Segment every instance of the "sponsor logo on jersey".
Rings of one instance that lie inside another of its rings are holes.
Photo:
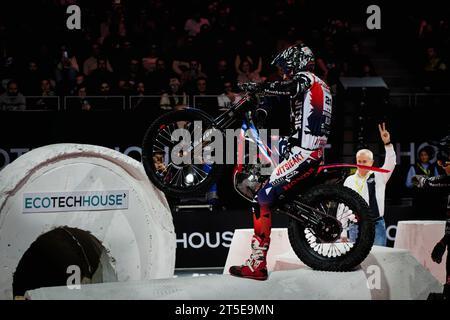
[[[284,174],[288,171],[293,168],[300,163],[304,158],[299,154],[295,154],[292,158],[288,160],[283,164],[282,164],[278,167],[276,172],[276,176],[280,176]]]
[[[286,191],[290,189],[295,185],[302,180],[303,180],[310,176],[315,170],[314,168],[311,168],[304,174],[298,177],[285,186],[283,186],[283,190]]]

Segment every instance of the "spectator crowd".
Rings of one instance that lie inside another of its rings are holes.
[[[217,108],[222,108],[239,96],[236,84],[240,82],[275,80],[280,79],[282,73],[269,65],[274,54],[295,43],[304,42],[311,47],[316,56],[316,72],[336,92],[340,76],[375,76],[376,72],[357,35],[353,33],[351,18],[360,9],[329,2],[325,5],[312,1],[288,0],[261,1],[213,0],[200,1],[152,0],[133,1],[129,0],[32,0],[2,1],[0,14],[0,101],[2,110],[27,110],[26,97],[47,97],[37,100],[44,109],[51,97],[80,97],[69,105],[77,109],[92,110],[87,97],[123,96],[127,108],[147,108],[144,96],[161,96],[160,107],[165,110],[181,105],[192,104],[194,95],[223,95]],[[406,14],[408,20],[399,29],[408,41],[405,46],[394,40],[398,48],[408,50],[409,54],[400,53],[417,72],[424,89],[429,90],[443,85],[448,77],[448,62],[450,38],[447,17],[429,17],[419,11]],[[72,4],[80,5],[82,17],[81,30],[70,30],[66,27],[67,7]]]
[[[339,14],[333,7],[317,16],[309,14],[318,10],[309,2],[290,0],[278,0],[267,3],[252,0],[243,2],[230,0],[191,1],[187,2],[152,0],[143,1],[117,0],[39,0],[25,3],[19,0],[0,11],[0,89],[2,110],[26,110],[25,97],[61,97],[78,97],[67,102],[65,107],[80,110],[90,110],[98,108],[100,97],[123,96],[128,109],[150,108],[144,96],[160,96],[160,109],[167,110],[192,103],[192,96],[219,95],[215,108],[223,109],[239,97],[238,82],[274,80],[280,79],[282,73],[269,65],[274,54],[294,43],[305,42],[313,49],[317,58],[317,73],[335,89],[340,75],[373,75],[374,71],[367,56],[361,53],[360,45],[351,32],[348,14]],[[82,15],[82,30],[68,30],[66,26],[66,8],[71,4],[80,5]],[[20,6],[28,6],[27,12],[22,11]],[[40,99],[44,109],[46,99]],[[18,20],[15,12],[22,12]]]

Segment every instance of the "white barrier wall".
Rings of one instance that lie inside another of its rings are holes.
[[[412,220],[410,221],[398,221],[396,236],[394,248],[405,249],[409,250],[413,256],[443,284],[446,282],[446,269],[445,265],[448,252],[444,252],[440,265],[431,260],[431,253],[436,243],[441,240],[445,233],[445,221],[429,221],[425,220],[418,221]]]
[[[0,171],[0,299],[13,299],[12,287],[13,275],[24,253],[39,236],[59,227],[69,227],[86,231],[102,243],[112,264],[117,281],[145,280],[171,277],[174,273],[176,240],[170,209],[163,194],[150,183],[141,164],[133,159],[114,150],[96,146],[75,144],[56,144],[35,149],[23,155]]]

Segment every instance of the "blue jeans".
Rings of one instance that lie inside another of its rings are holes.
[[[379,219],[375,221],[375,232],[374,245],[381,246],[386,246],[387,241],[386,230],[385,222],[383,218],[379,218]],[[349,231],[349,240],[353,242],[355,242],[356,239],[358,234],[358,225],[352,224],[349,228],[348,233]]]

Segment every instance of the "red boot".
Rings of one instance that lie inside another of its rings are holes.
[[[234,266],[230,267],[229,271],[231,275],[239,277],[247,278],[257,280],[266,280],[268,276],[266,258],[269,247],[270,242],[270,238],[263,240],[259,237],[253,234],[251,245],[252,251],[250,258],[246,261],[244,265],[240,266]]]

